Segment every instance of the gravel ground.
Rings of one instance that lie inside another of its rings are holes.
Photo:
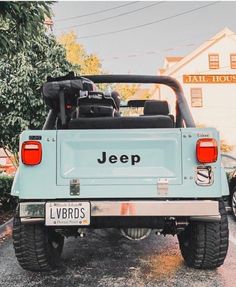
[[[12,218],[12,217],[14,213],[13,211],[9,211],[5,212],[4,211],[0,209],[0,225],[4,224],[6,222],[11,218]]]
[[[227,258],[223,266],[214,271],[204,271],[191,269],[185,266],[179,250],[177,238],[170,236],[158,236],[153,233],[145,240],[137,242],[130,241],[124,238],[115,229],[89,231],[86,237],[81,239],[70,238],[66,240],[64,250],[62,256],[62,263],[60,269],[49,273],[35,273],[24,271],[18,264],[15,258],[11,238],[0,243],[0,287],[29,287],[33,286],[38,287],[51,286],[49,287],[100,286],[124,287],[135,286],[159,286],[164,287],[168,286],[191,287],[231,287],[235,285],[236,279],[236,223],[229,217],[230,225],[230,244]]]

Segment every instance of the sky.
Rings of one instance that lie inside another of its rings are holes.
[[[53,32],[57,35],[71,31],[77,32],[78,42],[84,46],[87,52],[96,54],[101,60],[103,70],[108,73],[117,74],[146,74],[155,75],[159,69],[163,67],[165,56],[184,56],[191,52],[201,44],[213,36],[226,27],[236,32],[236,19],[235,15],[236,7],[236,2],[218,1],[207,2],[189,1],[134,1],[130,2],[116,1],[60,1],[54,4],[53,9],[54,15],[53,19],[54,23]]]

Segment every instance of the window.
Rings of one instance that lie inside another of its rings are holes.
[[[231,69],[236,69],[236,52],[235,54],[231,54],[230,57]]]
[[[209,69],[219,69],[219,54],[210,54],[208,55],[209,59]]]
[[[191,91],[191,106],[194,107],[201,107],[203,106],[202,95],[202,89],[200,88],[191,88],[190,93]]]

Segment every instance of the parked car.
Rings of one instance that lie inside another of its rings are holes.
[[[236,221],[236,158],[230,155],[224,154],[222,154],[222,162],[225,169],[227,173],[228,182],[229,186],[229,196],[228,203],[229,205],[232,209],[232,213]]]
[[[19,169],[14,179],[12,195],[18,197],[19,203],[14,219],[13,240],[16,256],[20,265],[26,270],[39,271],[49,270],[57,266],[63,247],[64,237],[83,235],[87,228],[118,228],[125,237],[131,240],[140,240],[146,238],[152,230],[165,236],[167,234],[177,235],[182,256],[188,266],[200,269],[213,269],[222,265],[227,254],[229,237],[227,216],[223,200],[224,196],[228,196],[228,185],[225,173],[221,165],[219,132],[213,128],[196,128],[191,113],[179,82],[168,76],[116,75],[100,75],[80,77],[69,76],[62,78],[48,78],[48,82],[43,85],[43,93],[49,112],[42,130],[27,130],[22,133],[20,139],[20,160]],[[130,83],[163,84],[171,88],[176,99],[176,109],[173,116],[170,112],[168,102],[159,100],[129,101],[127,107],[143,107],[143,116],[120,116],[119,106],[111,95],[92,90],[95,83]]]
[[[221,156],[222,163],[225,170],[227,174],[229,174],[235,170],[236,168],[236,157],[233,156],[229,154],[222,153]]]

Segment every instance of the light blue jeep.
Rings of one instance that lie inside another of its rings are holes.
[[[109,75],[77,77],[70,74],[60,78],[50,78],[43,86],[43,97],[50,110],[42,130],[28,130],[23,132],[20,139],[20,165],[12,189],[12,195],[18,197],[19,203],[14,221],[14,230],[13,234],[15,253],[20,265],[25,269],[35,271],[49,270],[57,265],[63,246],[65,236],[82,236],[87,228],[118,228],[125,237],[134,240],[139,240],[148,236],[152,229],[163,235],[170,234],[177,235],[184,260],[188,266],[202,269],[215,268],[223,264],[228,248],[228,228],[227,217],[222,197],[228,195],[228,187],[225,174],[221,166],[219,133],[213,128],[196,128],[180,85],[171,77],[157,76]],[[171,116],[167,102],[154,100],[138,101],[129,101],[127,107],[143,107],[143,115],[132,117],[122,116],[119,110],[119,96],[116,92],[105,94],[95,90],[95,83],[151,83],[168,85],[174,91],[176,98],[176,114]]]

